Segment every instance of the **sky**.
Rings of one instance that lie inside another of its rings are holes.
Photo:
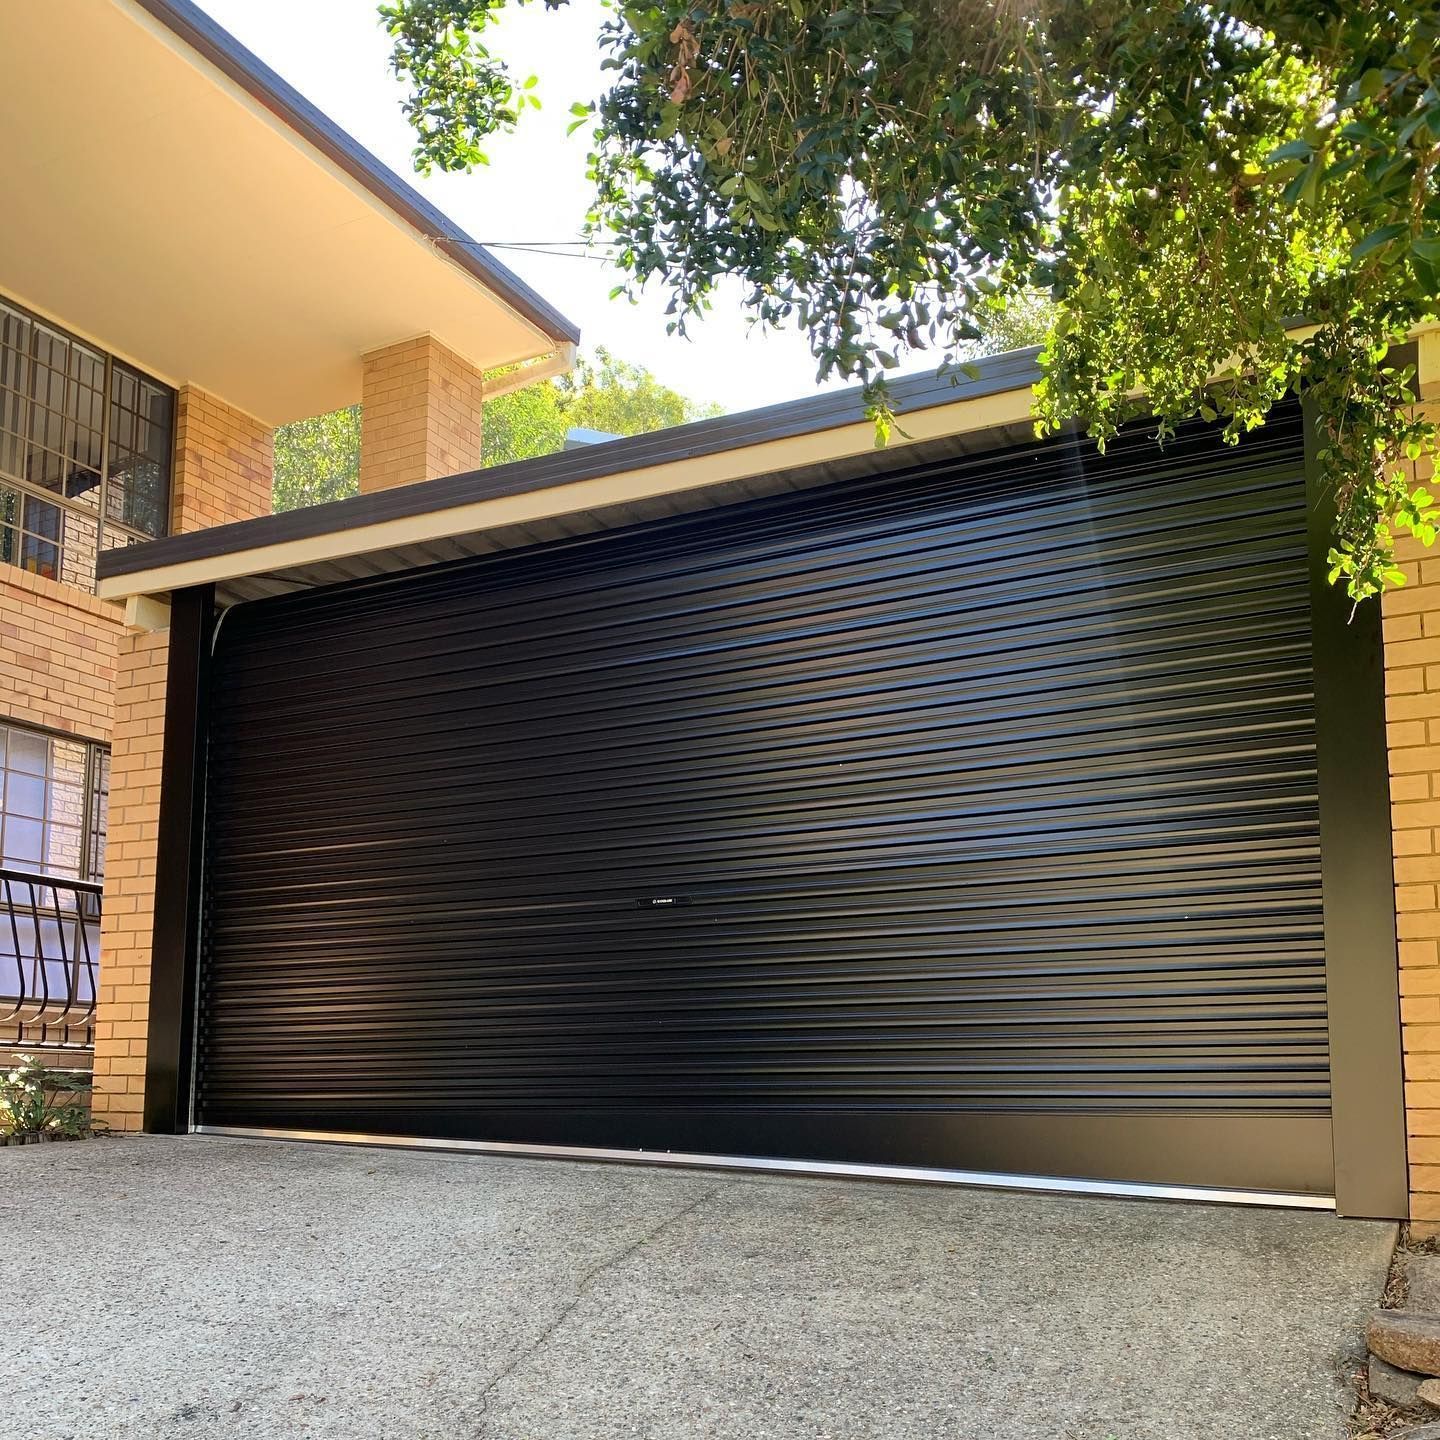
[[[596,40],[604,13],[598,0],[573,0],[565,10],[549,11],[540,5],[510,8],[490,35],[491,51],[505,58],[519,81],[536,74],[543,109],[528,111],[515,135],[492,137],[487,148],[491,163],[469,175],[418,176],[413,172],[411,132],[400,109],[405,92],[388,71],[388,38],[377,22],[374,0],[200,0],[202,8],[383,161],[412,183],[466,232],[483,243],[576,240],[592,195],[585,173],[587,146],[584,130],[567,137],[571,103],[593,99],[605,85]],[[723,290],[712,313],[693,326],[690,340],[666,334],[665,294],[656,288],[637,305],[608,295],[623,276],[602,260],[539,255],[500,248],[493,253],[582,328],[582,349],[602,345],[622,359],[648,367],[663,383],[702,403],[714,402],[731,412],[815,394],[815,364],[802,335],[752,330],[743,318],[739,285]]]

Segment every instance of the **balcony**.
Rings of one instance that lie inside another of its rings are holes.
[[[0,1047],[71,1053],[76,1058],[93,1048],[93,1031],[100,958],[101,884],[7,868],[0,868]]]

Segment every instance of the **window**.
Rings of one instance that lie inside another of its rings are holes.
[[[0,560],[66,583],[93,590],[97,553],[163,535],[168,512],[174,412],[174,392],[129,366],[32,315],[11,302],[0,300]]]
[[[110,758],[107,747],[0,721],[0,866],[10,869],[99,882],[103,877]]]

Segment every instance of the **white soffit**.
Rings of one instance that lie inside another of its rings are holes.
[[[502,283],[491,286],[439,251],[426,235],[133,0],[13,0],[0,6],[0,187],[12,210],[0,233],[0,289],[173,383],[194,383],[272,425],[359,400],[363,353],[429,331],[482,369],[553,352],[564,317],[549,326],[520,312]]]

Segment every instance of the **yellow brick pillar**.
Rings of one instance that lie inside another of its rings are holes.
[[[141,1124],[149,1002],[150,955],[156,886],[156,855],[169,631],[147,632],[126,629],[119,640],[102,921],[100,977],[95,1032],[95,1114],[115,1130],[138,1130]]]
[[[374,351],[364,357],[361,427],[360,490],[367,493],[479,468],[481,461],[482,376],[479,370],[428,334]]]
[[[273,429],[194,386],[184,386],[178,394],[171,515],[171,533],[185,533],[271,513],[274,460]]]
[[[1385,594],[1382,603],[1386,696],[1407,1129],[1412,1217],[1421,1233],[1440,1233],[1440,676],[1440,547],[1430,551],[1407,539],[1396,548],[1407,582]],[[1430,417],[1440,419],[1440,334],[1420,337],[1420,394]]]
[[[144,1106],[152,941],[157,888],[166,884],[156,865],[169,637],[162,610],[149,617],[153,628],[127,626],[118,639],[108,827],[101,938],[101,969],[96,1019],[94,1111],[114,1130],[140,1130]],[[171,533],[180,533],[270,513],[274,433],[259,421],[190,385],[179,393],[171,505]]]

